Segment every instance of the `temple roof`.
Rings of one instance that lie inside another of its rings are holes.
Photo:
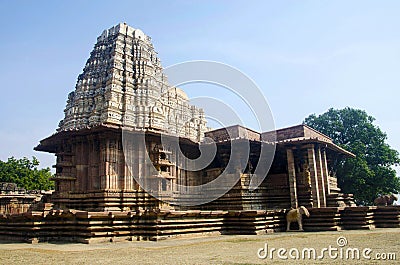
[[[316,130],[309,126],[304,124],[299,124],[301,125],[297,125],[284,128],[268,132],[265,132],[261,134],[262,139],[267,141],[271,139],[271,138],[278,142],[283,141],[290,140],[288,139],[293,140],[305,138],[313,138],[321,140],[326,142],[333,143],[332,139],[324,134]]]
[[[240,125],[235,125],[206,132],[205,136],[210,138],[217,142],[226,142],[230,140],[245,139],[252,141],[261,141],[285,146],[294,145],[301,145],[313,143],[324,145],[328,148],[347,156],[355,157],[355,155],[335,144],[331,138],[307,125],[301,124],[267,132],[260,133]]]

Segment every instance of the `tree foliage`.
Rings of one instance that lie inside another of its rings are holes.
[[[333,168],[337,175],[339,187],[346,193],[353,193],[358,204],[369,205],[373,203],[374,198],[380,194],[397,193],[400,191],[400,182],[393,167],[394,165],[398,165],[400,161],[398,152],[390,147],[386,142],[387,136],[379,127],[373,124],[375,119],[362,110],[347,107],[339,110],[332,108],[317,117],[314,113],[305,119],[304,123],[323,133],[332,138],[335,143],[356,155],[355,158],[340,159],[334,163]]]
[[[50,181],[51,173],[50,168],[38,169],[39,161],[34,157],[32,157],[32,161],[25,157],[21,159],[17,159],[12,157],[5,162],[0,160],[0,182],[5,182],[16,183],[20,187],[22,187],[28,190],[48,190],[53,189],[54,185],[53,181]]]

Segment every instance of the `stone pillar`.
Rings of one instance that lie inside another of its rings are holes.
[[[324,178],[325,192],[326,194],[330,194],[329,174],[327,162],[326,151],[327,150],[323,149],[321,150],[322,156],[322,166],[324,174]]]
[[[140,137],[138,137],[137,150],[137,157],[138,157],[137,161],[138,167],[138,171],[139,185],[139,191],[143,191],[143,187],[142,187],[144,180],[145,168],[144,170],[145,165],[145,161],[143,153],[146,150],[143,150],[142,142],[140,141]]]
[[[100,145],[100,149],[99,168],[99,176],[100,174],[99,181],[99,186],[101,190],[105,190],[106,188],[106,151],[105,146],[106,146],[104,138],[100,138],[99,145]]]
[[[287,149],[287,155],[288,173],[289,183],[290,193],[291,207],[296,208],[298,207],[297,188],[296,185],[296,179],[295,164],[294,160],[293,151],[292,149]]]
[[[311,183],[311,187],[313,202],[313,207],[320,207],[320,200],[318,184],[318,173],[316,165],[316,159],[315,154],[314,145],[309,145],[307,149],[308,160],[310,171]]]
[[[105,154],[105,189],[108,190],[110,189],[110,176],[109,178],[110,172],[110,164],[109,160],[110,154],[109,143],[109,139],[106,139]]]
[[[109,185],[109,189],[114,191],[115,189],[115,185],[114,168],[114,146],[113,139],[111,139],[107,142],[109,143],[108,148],[108,173]]]
[[[119,184],[119,171],[120,173],[118,162],[118,148],[117,143],[115,139],[113,139],[112,152],[112,169],[113,187],[114,190],[118,190],[120,189]]]
[[[95,185],[94,184],[95,181],[94,170],[96,162],[95,159],[95,149],[94,140],[92,136],[89,136],[87,137],[88,141],[88,150],[87,148],[88,156],[88,185],[87,189],[90,190],[92,190]]]
[[[122,156],[121,168],[122,166],[123,178],[123,191],[127,191],[131,190],[130,185],[130,180],[129,175],[128,171],[129,172],[123,157]]]
[[[138,179],[140,175],[139,166],[139,148],[137,142],[139,141],[134,141],[130,140],[130,145],[132,149],[131,150],[129,154],[129,166],[131,171],[130,172],[132,180],[134,190],[138,191],[140,186],[139,186],[138,182],[139,183]],[[134,139],[133,136],[128,136]],[[136,179],[134,178],[135,176],[136,178]]]
[[[326,207],[326,200],[325,181],[325,176],[323,168],[323,163],[321,151],[320,147],[317,147],[317,163],[316,163],[318,175],[318,188],[320,200],[320,206],[322,207]]]
[[[87,151],[89,147],[89,146],[86,139],[87,138],[79,137],[76,142],[76,174],[77,180],[75,184],[74,190],[81,191],[87,191],[88,187],[88,153]]]

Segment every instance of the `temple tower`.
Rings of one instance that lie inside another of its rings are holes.
[[[60,122],[58,131],[75,130],[106,124],[143,129],[152,129],[191,139],[197,142],[201,140],[206,129],[206,123],[203,110],[190,105],[187,95],[180,89],[169,85],[156,52],[151,42],[151,38],[143,33],[140,29],[135,29],[125,24],[121,23],[103,32],[98,38],[90,57],[87,61],[82,73],[78,78],[75,90],[69,94],[65,111],[65,118]]]
[[[171,189],[166,180],[179,178],[179,171],[173,163],[167,164],[162,155],[174,156],[161,146],[161,135],[180,138],[190,142],[195,148],[202,139],[207,126],[203,110],[189,104],[189,99],[183,90],[171,86],[163,72],[160,60],[151,42],[151,38],[138,29],[134,29],[123,22],[105,31],[99,36],[82,73],[78,77],[75,90],[68,95],[64,119],[60,121],[57,133],[41,141],[35,150],[55,153],[57,157],[55,181],[56,190],[53,196],[55,206],[61,208],[72,208],[86,210],[127,210],[158,207],[157,202],[139,185],[141,180],[153,183],[152,190],[158,190],[163,194],[171,194]],[[132,134],[134,139],[141,139],[129,143],[124,150],[123,135],[127,131]],[[126,163],[127,151],[132,163]]]

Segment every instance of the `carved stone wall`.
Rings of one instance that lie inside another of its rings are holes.
[[[32,210],[34,206],[38,206],[39,203],[42,202],[43,195],[40,190],[27,191],[23,188],[19,188],[15,183],[8,183],[0,182],[0,214],[13,214],[24,213]],[[51,193],[47,191],[48,195]]]

